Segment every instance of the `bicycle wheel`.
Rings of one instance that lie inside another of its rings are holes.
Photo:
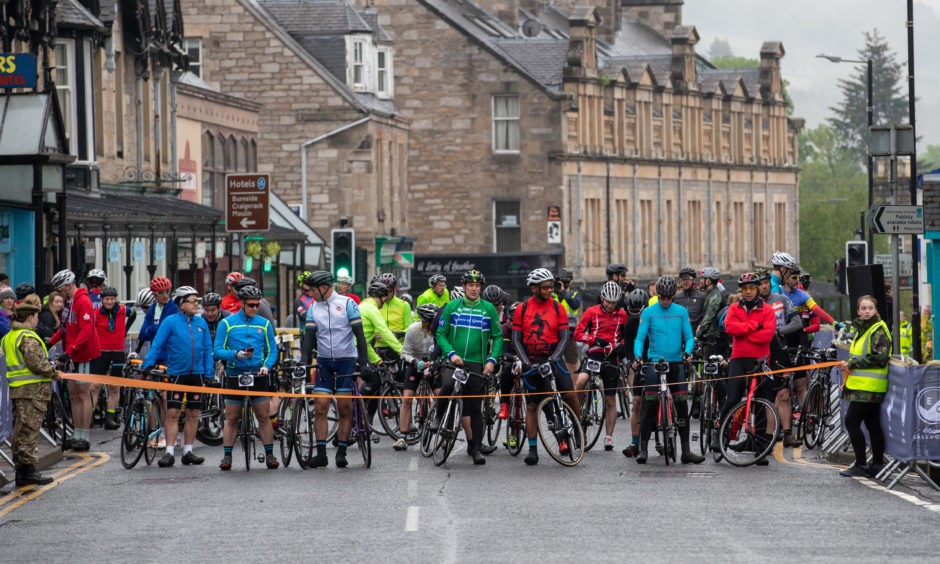
[[[379,408],[377,412],[381,425],[388,436],[397,441],[401,436],[399,431],[401,403],[401,391],[390,385],[383,387],[381,395],[383,396],[379,401]]]
[[[208,400],[207,404],[199,415],[196,436],[202,443],[208,446],[217,446],[221,445],[223,441],[222,434],[225,418],[225,409],[221,394],[207,394]]]
[[[605,424],[605,409],[606,405],[603,392],[597,387],[595,382],[591,381],[588,385],[582,403],[580,422],[585,435],[586,444],[584,450],[589,451],[597,442]]]
[[[619,383],[618,385],[620,389],[617,392],[619,408],[618,415],[625,420],[629,420],[631,415],[630,411],[632,406],[632,399],[630,390],[628,384],[628,379],[624,371],[627,369],[621,368]]]
[[[706,381],[704,384],[702,394],[700,401],[699,434],[699,440],[700,454],[705,455],[709,451],[711,442],[711,437],[714,425],[714,419],[716,415],[715,394],[713,386]]]
[[[144,402],[144,408],[147,413],[145,420],[147,422],[145,428],[148,433],[148,437],[144,454],[145,463],[150,466],[155,459],[158,449],[158,445],[163,427],[163,423],[160,417],[160,407],[159,395],[155,399],[150,401]]]
[[[799,424],[799,434],[804,442],[804,446],[808,449],[813,449],[818,445],[823,434],[825,426],[824,422],[827,415],[825,412],[825,387],[818,383],[814,383],[810,386],[805,399]]]
[[[138,462],[143,454],[148,436],[146,414],[143,402],[135,401],[130,409],[122,434],[120,448],[120,453],[122,464],[126,469],[132,469]]]
[[[432,458],[435,465],[440,466],[444,464],[451,453],[460,429],[460,419],[462,408],[460,401],[453,398],[449,403],[447,410],[441,420],[438,430],[434,435],[433,442],[433,449]]]
[[[732,465],[742,467],[753,464],[770,453],[774,446],[776,433],[780,430],[780,421],[778,413],[772,403],[762,398],[751,398],[750,412],[746,412],[746,398],[734,406],[722,423],[719,432],[719,444],[722,456]],[[772,424],[772,433],[766,431],[768,418]]]
[[[250,400],[247,397],[243,400],[239,435],[240,436],[246,464],[246,471],[250,471],[251,458],[253,453],[251,451],[253,445],[252,432],[250,421],[252,417],[251,406]]]
[[[411,416],[412,425],[418,429],[416,432],[412,432],[406,433],[405,440],[408,445],[414,445],[422,442],[423,432],[425,426],[424,422],[428,417],[430,411],[431,401],[425,397],[418,399],[414,399],[411,404]],[[426,396],[429,390],[420,387],[416,395],[421,396]]]
[[[541,401],[537,409],[538,425],[538,434],[545,449],[555,461],[564,466],[574,466],[580,462],[584,453],[584,437],[583,430],[573,410],[557,396],[548,396]]]
[[[513,456],[517,456],[521,451],[525,442],[525,413],[526,415],[525,401],[521,395],[522,391],[518,383],[513,389],[513,394],[510,399],[509,415],[506,425],[506,446],[509,452]]]
[[[483,399],[483,421],[486,438],[486,443],[490,446],[495,445],[498,440],[502,424],[502,420],[498,418],[499,408],[499,403],[496,396],[498,391],[494,386],[487,388],[487,397]]]
[[[331,441],[335,438],[338,427],[339,419],[338,406],[336,398],[331,398],[329,411],[327,415],[327,420],[328,432],[326,440]],[[312,415],[314,412],[313,403],[311,400],[308,405],[311,411],[311,422],[312,420]]]
[[[371,468],[372,453],[371,426],[367,420],[367,415],[365,403],[361,397],[356,397],[356,414],[357,444],[363,459],[365,468]]]
[[[292,423],[291,402],[283,400],[279,404],[277,419],[278,424],[276,433],[276,437],[279,443],[281,459],[285,467],[288,467],[292,459],[293,449],[293,434],[291,429]]]
[[[430,423],[432,418],[430,414],[422,421],[420,428],[420,449],[421,455],[425,458],[430,458],[433,454],[433,439],[436,434],[431,432],[430,428]]]
[[[677,426],[677,411],[673,401],[667,401],[663,407],[665,410],[663,421],[664,428],[663,431],[663,453],[667,467],[671,462],[675,464],[677,457]]]
[[[309,468],[316,442],[314,433],[313,400],[305,398],[295,398],[292,402],[291,413],[292,420],[290,425],[291,435],[291,443],[294,449],[298,463],[303,470]]]
[[[47,432],[58,444],[63,450],[65,441],[70,436],[71,432],[69,425],[70,419],[65,413],[61,398],[58,394],[53,393],[50,399],[46,413],[42,425]]]

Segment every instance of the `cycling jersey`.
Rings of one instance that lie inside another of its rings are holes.
[[[798,331],[802,328],[802,322],[800,318],[789,299],[783,295],[773,293],[762,300],[766,303],[773,309],[775,316],[775,325],[777,330],[782,334],[789,334]]]
[[[96,310],[102,307],[103,301],[102,303],[101,289],[96,289],[94,290],[89,290],[89,297],[92,303],[93,308]]]
[[[350,292],[345,293],[347,294],[339,294],[346,297],[352,299],[358,306],[361,302],[361,298],[357,295]]]
[[[140,332],[139,339],[145,341],[152,341],[156,334],[160,323],[179,311],[177,306],[173,301],[169,301],[164,306],[155,301],[147,311]]]
[[[588,344],[587,354],[598,352],[609,354],[619,345],[625,341],[624,332],[628,317],[624,310],[616,309],[610,314],[601,305],[596,305],[587,309],[584,313],[574,332],[574,337],[576,341]],[[607,345],[599,345],[595,343],[597,337],[607,341]]]
[[[441,349],[443,355],[449,358],[457,354],[466,362],[482,364],[489,362],[496,363],[502,352],[502,333],[498,315],[494,306],[490,303],[480,299],[472,301],[464,297],[450,302],[441,311],[440,321],[436,331],[436,340]]]
[[[703,317],[706,294],[693,286],[688,291],[684,290],[679,290],[676,295],[673,302],[686,308],[694,331],[697,329]]]
[[[358,306],[361,316],[363,329],[367,344],[367,352],[370,362],[377,363],[381,360],[373,347],[373,337],[378,334],[380,339],[374,345],[393,349],[396,353],[400,354],[402,345],[395,337],[386,325],[384,317],[379,309],[376,305],[373,299],[366,299]]]
[[[649,337],[649,349],[647,353],[647,358],[655,360],[662,358],[673,363],[682,360],[682,353],[691,354],[694,344],[694,338],[687,310],[678,304],[672,303],[667,307],[663,307],[661,303],[657,303],[644,309],[640,316],[640,321],[636,338],[633,344],[633,352],[635,357],[640,357],[643,352],[644,341]]]
[[[717,342],[721,337],[721,331],[719,327],[719,316],[724,306],[724,299],[717,287],[713,287],[708,292],[704,300],[703,315],[697,330],[697,338],[702,341],[713,343]]]
[[[232,375],[247,371],[256,371],[263,367],[272,368],[277,360],[278,349],[276,344],[273,325],[266,318],[256,315],[250,319],[241,311],[220,321],[217,330],[214,348],[214,354],[215,358],[226,362],[226,371]],[[252,357],[247,359],[236,359],[236,352],[250,347],[254,349]]]
[[[68,354],[73,362],[78,363],[88,362],[100,355],[100,347],[94,320],[94,311],[86,289],[78,288],[63,310],[61,326],[49,341],[50,346],[63,341],[64,352]]]
[[[450,302],[449,290],[445,288],[443,293],[440,297],[434,292],[433,288],[429,288],[419,295],[416,301],[416,308],[426,303],[430,303],[442,308]]]
[[[333,292],[324,302],[313,302],[306,312],[306,331],[316,331],[317,359],[340,359],[357,357],[356,342],[352,327],[363,322],[359,308],[351,298]]]
[[[219,313],[215,320],[213,321],[206,320],[208,326],[210,331],[210,335],[214,343],[218,325],[221,320],[228,317],[233,314],[225,309],[220,308]],[[204,320],[206,318],[203,316]]]
[[[577,319],[583,299],[577,290],[570,289],[560,294],[556,293],[552,293],[552,298],[564,307],[568,318],[570,330],[574,330],[577,324]]]
[[[516,308],[513,321],[513,330],[522,332],[522,340],[527,356],[532,357],[545,357],[552,353],[555,344],[559,342],[558,329],[568,328],[568,319],[564,309],[554,300],[539,301],[532,296]]]
[[[241,302],[235,294],[230,293],[225,295],[222,299],[221,305],[221,309],[227,310],[231,313],[236,313],[240,311],[241,307]]]
[[[731,304],[728,308],[724,322],[726,331],[733,338],[731,358],[761,358],[769,356],[770,352],[769,344],[775,335],[776,327],[776,317],[772,308],[757,298],[754,304],[749,306],[744,300]]]
[[[101,351],[118,351],[123,352],[125,348],[126,326],[131,325],[136,318],[136,312],[120,304],[116,304],[113,308],[109,310],[102,307],[97,309],[95,313],[95,323]]]
[[[800,288],[795,288],[791,291],[787,291],[784,287],[781,286],[781,292],[788,297],[796,311],[811,310],[817,305],[810,295]]]
[[[434,345],[434,335],[430,332],[424,331],[420,321],[416,321],[407,329],[401,352],[401,358],[406,362],[413,362],[419,360],[428,360],[430,357],[430,352]]]
[[[775,273],[771,273],[771,294],[780,294],[784,291],[783,288],[783,282],[781,278]]]
[[[404,332],[414,322],[410,306],[406,302],[398,297],[394,297],[389,301],[384,303],[380,311],[389,330],[393,332]],[[403,341],[403,337],[399,341]]]
[[[144,368],[165,360],[168,374],[175,376],[187,374],[198,374],[211,379],[214,375],[213,347],[208,326],[205,320],[199,316],[190,317],[183,314],[168,317],[160,326],[143,363]]]
[[[305,320],[307,317],[307,312],[309,308],[316,301],[311,297],[305,294],[301,294],[295,301],[295,310],[300,318]]]

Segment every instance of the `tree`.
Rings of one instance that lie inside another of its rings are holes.
[[[856,52],[861,61],[873,60],[873,124],[878,125],[900,124],[908,122],[908,102],[906,89],[902,90],[904,74],[904,67],[876,28],[871,32],[864,32],[865,46]],[[852,149],[859,164],[867,161],[867,65],[860,65],[850,80],[840,79],[839,83],[842,94],[841,105],[829,108],[835,115],[827,121],[846,141],[847,146]]]
[[[917,166],[919,173],[923,174],[940,168],[940,146],[936,145],[928,145],[923,153],[918,157]]]
[[[733,55],[732,54],[732,49],[726,38],[715,38],[713,41],[709,49],[709,58],[714,59]]]
[[[760,61],[756,59],[744,57],[738,57],[729,52],[727,55],[723,55],[716,57],[712,57],[710,61],[715,67],[722,69],[735,69],[760,68]],[[783,96],[787,109],[787,115],[793,116],[794,107],[793,102],[788,93],[789,82],[783,78],[782,83]]]

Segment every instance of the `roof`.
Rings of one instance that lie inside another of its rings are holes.
[[[106,25],[110,27],[114,20],[116,15],[116,0],[107,0],[100,3],[99,14],[99,19]]]
[[[323,35],[310,33],[312,34],[292,34],[292,36],[310,55],[314,57],[334,76],[345,83],[346,77],[346,44],[344,35]]]
[[[671,42],[640,20],[624,18],[622,22],[622,28],[617,32],[612,49],[613,54],[638,56],[643,55],[671,55],[672,51]]]
[[[102,30],[106,29],[101,20],[95,16],[77,0],[61,0],[56,4],[55,11],[56,23],[57,27],[79,29]]]
[[[617,67],[626,67],[628,74],[632,80],[638,80],[643,71],[643,67],[648,65],[658,85],[671,85],[671,55],[666,55],[644,56],[640,55],[638,56],[612,56],[607,58],[602,61],[603,68]]]
[[[526,69],[529,74],[541,83],[551,88],[561,90],[563,82],[563,70],[566,61],[568,46],[568,41],[563,39],[517,38],[515,39],[499,39],[495,42],[502,52]]]
[[[713,92],[720,83],[726,92],[730,94],[735,90],[738,80],[742,80],[748,95],[752,97],[757,95],[760,90],[760,68],[733,69],[713,69],[699,68],[698,74],[700,89],[703,92],[708,93]]]
[[[358,10],[359,14],[362,18],[376,34],[378,42],[391,42],[392,38],[388,34],[384,28],[378,23],[378,13],[374,10],[370,9]]]
[[[341,34],[362,32],[370,34],[373,30],[360,15],[359,12],[341,0],[258,0],[279,22],[289,34],[306,33]]]
[[[187,71],[182,75],[180,80],[179,91],[181,95],[189,95],[211,100],[231,106],[238,107],[251,111],[257,112],[262,108],[262,104],[236,95],[221,92],[214,89],[197,76],[191,72]]]
[[[215,222],[222,218],[223,211],[170,196],[149,194],[120,194],[103,192],[100,197],[77,193],[69,193],[67,202],[69,216],[97,216],[111,218],[154,218],[160,223],[167,223],[174,219],[184,223],[201,219]]]

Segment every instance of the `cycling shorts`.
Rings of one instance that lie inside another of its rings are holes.
[[[609,359],[612,364],[603,364],[601,368],[600,375],[603,384],[605,396],[614,396],[620,390],[617,390],[620,384],[620,371],[616,364],[616,356]],[[592,360],[603,361],[608,360],[608,356],[598,350],[597,352],[589,353],[586,359],[582,363],[578,371],[582,373],[587,373],[587,361]]]
[[[339,359],[318,359],[317,363],[314,389],[315,393],[338,394],[351,394],[353,390],[353,378],[349,375],[356,373],[357,363],[357,358],[341,358]]]
[[[91,374],[106,375],[121,377],[126,355],[123,351],[102,351],[99,357],[91,361]]]
[[[271,392],[270,376],[255,374],[254,381],[254,385],[249,387],[242,387],[238,386],[238,374],[226,374],[223,385],[225,389],[249,391],[267,392]],[[264,402],[270,400],[271,396],[247,396],[227,394],[225,400],[225,405],[241,405],[245,397],[250,398],[252,404]]]
[[[412,364],[409,363],[404,370],[404,381],[403,386],[405,390],[416,391],[423,379],[428,378],[429,387],[433,390],[440,385],[439,380],[432,372],[429,376],[425,376],[424,372],[427,368],[427,362],[424,369],[420,371]]]
[[[185,400],[186,409],[190,409],[201,410],[203,406],[203,394],[199,393],[176,391],[168,391],[167,396],[166,405],[167,409],[181,409]],[[190,386],[203,387],[203,379],[201,375],[195,374],[185,374],[183,375],[172,376],[167,379],[170,383]]]
[[[667,384],[673,396],[684,396],[688,394],[688,385],[685,373],[685,366],[683,362],[668,362],[670,371],[667,376]],[[655,363],[651,362],[644,365],[645,377],[644,385],[645,383],[644,393],[647,400],[655,398],[658,393],[660,383],[659,376],[655,370]]]
[[[523,386],[527,397],[531,396],[531,401],[538,403],[543,397],[547,397],[550,388],[545,378],[542,377],[538,370],[538,366],[546,362],[547,358],[529,358],[533,367],[529,371],[523,375]],[[559,392],[570,392],[574,390],[571,375],[560,361],[553,361],[551,364],[555,379],[556,387]]]

